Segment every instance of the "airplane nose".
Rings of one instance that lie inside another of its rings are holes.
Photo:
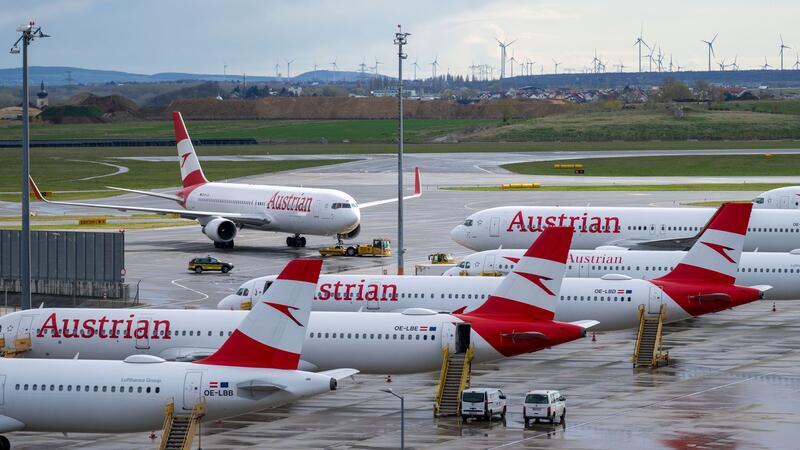
[[[463,231],[464,225],[458,225],[452,229],[450,233],[451,238],[457,243],[461,245],[465,245],[465,240],[464,229]]]
[[[225,297],[217,304],[217,309],[222,310],[236,310],[240,309],[241,299],[239,296],[231,294]]]

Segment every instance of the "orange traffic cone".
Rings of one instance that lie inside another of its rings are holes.
[[[596,342],[596,335],[593,331],[592,336],[592,342]]]
[[[772,312],[775,312],[776,310],[776,304],[774,301],[772,307]]]
[[[388,373],[386,381],[387,383],[391,383],[392,381],[390,373],[389,375]]]
[[[157,436],[156,435],[154,431],[151,431],[150,436],[149,434],[149,438],[152,440],[155,440]]]

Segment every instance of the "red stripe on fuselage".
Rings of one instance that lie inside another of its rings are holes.
[[[229,366],[296,370],[298,366],[300,355],[275,348],[254,340],[237,329],[215,353],[194,363],[200,364]]]

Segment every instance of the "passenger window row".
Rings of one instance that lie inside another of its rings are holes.
[[[570,296],[572,295],[563,296],[563,295],[559,297],[561,301],[592,301],[625,302],[632,302],[632,297],[604,296]]]
[[[435,341],[435,334],[430,334],[430,339],[428,333],[422,334],[402,334],[377,333],[379,334],[370,333],[367,339],[367,333],[353,333],[335,332],[331,333],[327,332],[310,332],[309,337],[313,339],[349,339],[372,340],[404,340],[411,341],[428,340]]]
[[[60,384],[57,386],[53,384],[49,384],[49,390],[47,384],[30,384],[26,383],[22,385],[18,383],[15,386],[15,390],[29,391],[52,392],[56,391],[77,392],[97,392],[126,393],[126,386],[121,385],[117,391],[117,385],[109,386],[102,386],[94,385],[93,387],[89,385],[66,385]],[[142,386],[127,386],[127,393],[160,393],[160,387]]]

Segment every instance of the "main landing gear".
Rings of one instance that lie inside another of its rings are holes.
[[[286,242],[287,246],[295,248],[301,247],[305,247],[306,245],[306,238],[299,235],[294,235],[296,236],[290,236],[286,238]]]
[[[229,240],[231,241],[224,242],[220,242],[214,241],[214,246],[215,248],[224,249],[233,249],[234,247],[234,240]]]

